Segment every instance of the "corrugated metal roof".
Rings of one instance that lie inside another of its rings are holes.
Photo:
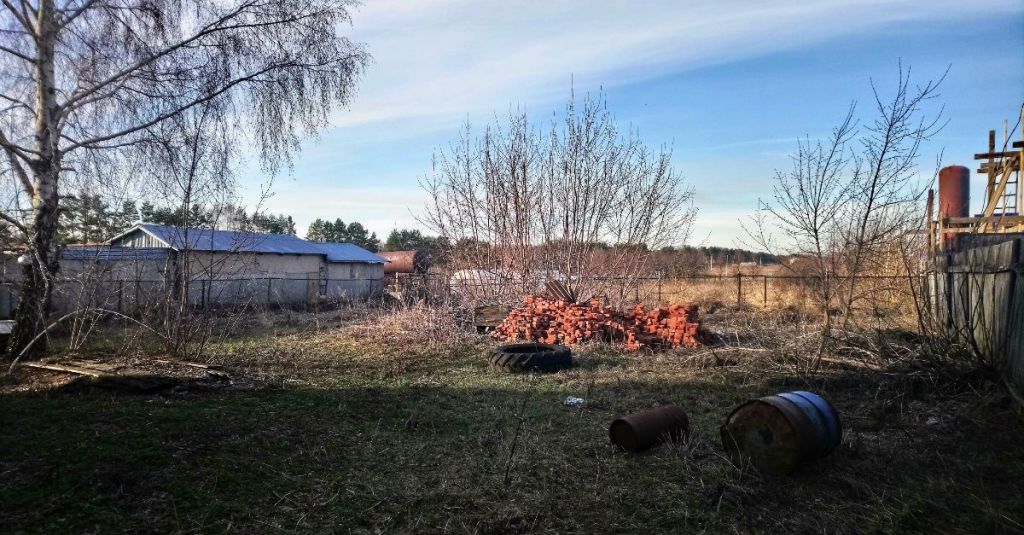
[[[99,261],[127,261],[161,259],[167,258],[168,250],[161,248],[125,248],[100,245],[78,246],[66,246],[62,252],[61,259],[68,260]]]
[[[313,243],[325,253],[328,262],[360,262],[385,264],[388,260],[356,245],[351,243]]]
[[[325,256],[328,262],[386,263],[386,260],[362,248],[350,243],[316,243],[303,240],[295,236],[263,233],[191,228],[187,232],[188,248],[194,251],[229,252],[250,252],[280,254],[313,254]],[[181,227],[141,223],[134,229],[111,240],[112,246],[136,230],[146,232],[176,250],[185,248],[185,230]]]
[[[137,228],[152,235],[177,250],[188,249],[195,251],[230,252],[250,252],[288,254],[323,254],[320,250],[313,244],[295,236],[248,232],[193,228],[185,229],[181,227],[149,224],[137,224]],[[188,246],[184,245],[187,233]]]

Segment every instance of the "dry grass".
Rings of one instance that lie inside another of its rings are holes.
[[[467,323],[465,319],[460,318],[461,311],[447,307],[434,307],[417,304],[386,310],[377,310],[367,314],[366,320],[348,325],[343,332],[348,336],[372,342],[406,346],[433,351],[442,351],[472,343],[477,339],[467,328]]]
[[[658,282],[648,282],[641,286],[633,297],[641,302],[654,303],[692,302],[702,305],[704,310],[715,310],[722,307],[737,307],[755,310],[795,310],[814,315],[820,309],[812,282],[808,280],[779,277],[745,276],[739,284],[735,276],[724,276],[717,278],[674,279]],[[890,279],[866,279],[858,281],[855,293],[855,309],[865,316],[904,317],[915,313],[913,295],[905,279],[894,278]]]
[[[814,323],[796,313],[713,313],[705,321],[724,341],[714,348],[633,354],[598,343],[576,347],[576,367],[551,375],[509,375],[488,368],[484,356],[490,340],[461,330],[449,313],[414,308],[355,317],[323,316],[304,324],[293,318],[270,318],[261,330],[215,344],[209,358],[263,386],[254,390],[139,396],[34,392],[5,395],[2,404],[0,522],[8,532],[269,532],[436,533],[884,532],[1011,532],[1024,529],[1024,463],[1018,454],[1024,431],[1006,395],[989,376],[967,367],[936,363],[917,354],[877,353],[871,360],[835,352],[816,374],[808,372],[806,350],[813,345]],[[842,446],[831,456],[784,478],[769,479],[723,458],[717,430],[728,410],[747,399],[796,388],[818,391],[835,403],[847,428]],[[688,411],[694,431],[688,440],[635,456],[610,446],[606,427],[615,416],[666,402],[678,403]],[[582,409],[562,404],[569,394],[588,400]],[[906,335],[888,333],[895,344],[915,345]]]

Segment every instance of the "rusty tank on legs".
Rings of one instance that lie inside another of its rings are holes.
[[[609,434],[613,443],[626,450],[635,453],[643,451],[656,444],[670,440],[681,440],[689,434],[689,423],[687,415],[680,407],[673,405],[666,405],[618,418],[612,422],[609,429]]]
[[[970,214],[970,168],[955,165],[942,168],[939,172],[938,180],[939,184],[938,199],[938,217],[943,220],[950,218],[967,218]],[[955,251],[957,247],[958,235],[954,232],[944,232],[940,238],[942,251]]]
[[[938,195],[939,201],[939,218],[969,217],[970,191],[970,168],[956,165],[942,168],[939,172],[939,191]]]
[[[415,273],[419,274],[426,273],[429,269],[431,265],[430,255],[424,251],[420,250],[408,250],[404,251],[392,251],[375,253],[388,261],[385,265],[384,271],[386,275],[397,273]]]
[[[734,410],[720,429],[723,446],[734,462],[749,461],[762,472],[777,475],[783,475],[789,473],[802,463],[828,455],[841,443],[842,429],[838,414],[829,402],[814,393],[803,391],[793,391],[765,397],[745,403]]]

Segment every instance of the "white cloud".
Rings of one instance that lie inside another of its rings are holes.
[[[335,114],[333,131],[324,133],[324,147],[309,146],[304,159],[331,166],[337,177],[328,187],[301,174],[294,185],[280,179],[267,209],[293,214],[302,229],[318,216],[360,221],[380,235],[395,227],[415,227],[426,197],[413,183],[430,162],[424,161],[413,166],[394,161],[370,171],[339,155],[341,151],[380,151],[397,160],[408,156],[410,147],[441,131],[452,131],[467,118],[477,121],[516,105],[545,113],[568,95],[571,76],[578,91],[628,84],[659,76],[786,50],[811,47],[826,40],[889,31],[933,21],[963,21],[1022,11],[1020,0],[811,0],[786,2],[754,0],[651,0],[640,2],[545,0],[498,1],[476,0],[369,0],[353,14],[353,27],[343,31],[354,40],[364,42],[374,57],[351,108]],[[696,240],[711,232],[715,243],[727,244],[738,234],[737,215],[750,211],[722,207],[715,192],[697,192],[708,201],[697,220]],[[705,154],[747,146],[769,152],[778,142],[796,140],[772,131],[770,138],[758,137],[703,148]],[[364,177],[377,172],[372,187],[344,185],[366,182]],[[317,150],[327,155],[310,160]]]
[[[341,127],[419,119],[417,127],[427,127],[431,122],[456,123],[471,114],[504,109],[510,103],[528,105],[566,96],[572,75],[580,88],[621,84],[663,74],[807,45],[828,38],[858,34],[889,26],[934,20],[956,20],[1021,9],[1016,0],[981,0],[967,3],[957,0],[852,0],[773,2],[756,0],[704,1],[591,2],[563,0],[500,2],[473,0],[370,0],[355,13],[352,38],[366,43],[374,59],[351,110],[338,113],[335,123]]]

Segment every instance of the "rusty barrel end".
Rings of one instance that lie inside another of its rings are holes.
[[[687,415],[680,407],[673,405],[666,405],[625,416],[614,420],[609,427],[609,434],[612,442],[625,450],[636,453],[643,451],[658,443],[668,440],[682,440],[689,432],[689,423]]]
[[[748,402],[736,408],[728,417],[720,430],[723,445],[729,455],[736,461],[748,460],[760,470],[766,473],[780,475],[790,472],[803,462],[827,455],[840,444],[842,431],[837,412],[827,401],[815,394],[804,391],[795,391],[762,398]]]

